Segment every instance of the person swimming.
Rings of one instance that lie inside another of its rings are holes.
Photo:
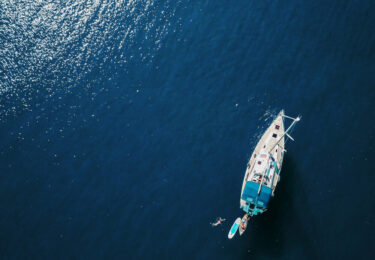
[[[212,227],[215,227],[219,225],[225,221],[226,220],[220,217],[219,217],[217,218],[215,223],[210,223]]]

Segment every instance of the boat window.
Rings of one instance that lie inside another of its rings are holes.
[[[280,127],[279,125],[275,125],[275,127],[278,131]]]
[[[258,161],[258,164],[261,165],[261,161]]]
[[[278,135],[274,133],[272,136],[272,137],[276,138],[277,136]]]

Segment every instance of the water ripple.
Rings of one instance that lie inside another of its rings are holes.
[[[111,1],[107,0],[99,1],[82,0],[78,1],[62,1],[58,2],[25,0],[27,1],[6,1],[1,3],[2,13],[0,17],[0,38],[3,43],[0,49],[0,118],[21,113],[26,110],[32,110],[40,100],[46,100],[69,93],[72,88],[78,88],[88,90],[97,83],[118,77],[119,72],[126,72],[128,64],[132,62],[147,65],[151,64],[155,55],[160,48],[171,27],[170,19],[175,16],[176,6],[171,6],[169,1],[162,3],[149,0]],[[112,76],[105,72],[105,68],[111,68]]]

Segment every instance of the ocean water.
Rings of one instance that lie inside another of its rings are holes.
[[[0,5],[0,258],[6,259],[371,259],[374,253],[375,227],[374,121],[375,117],[375,6],[373,1],[264,1],[240,0],[235,2],[212,0],[197,1],[147,0],[112,1],[108,0],[14,1],[4,0]],[[228,240],[227,234],[233,221],[243,214],[239,208],[240,189],[247,162],[260,136],[281,109],[291,116],[303,115],[293,134],[296,142],[287,142],[287,152],[276,194],[265,214],[253,218],[248,229],[243,236]],[[212,228],[209,223],[219,216],[228,219],[220,226]]]

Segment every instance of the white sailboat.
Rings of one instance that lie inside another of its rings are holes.
[[[242,219],[238,228],[241,236],[246,228],[248,220],[253,216],[266,212],[270,199],[274,196],[276,187],[280,179],[280,173],[285,152],[286,152],[285,147],[286,138],[294,140],[289,134],[297,122],[300,121],[300,117],[293,118],[285,115],[282,109],[265,132],[256,146],[249,160],[242,185],[240,201],[240,208],[246,213]],[[289,119],[293,121],[288,128],[284,131],[284,119]]]

